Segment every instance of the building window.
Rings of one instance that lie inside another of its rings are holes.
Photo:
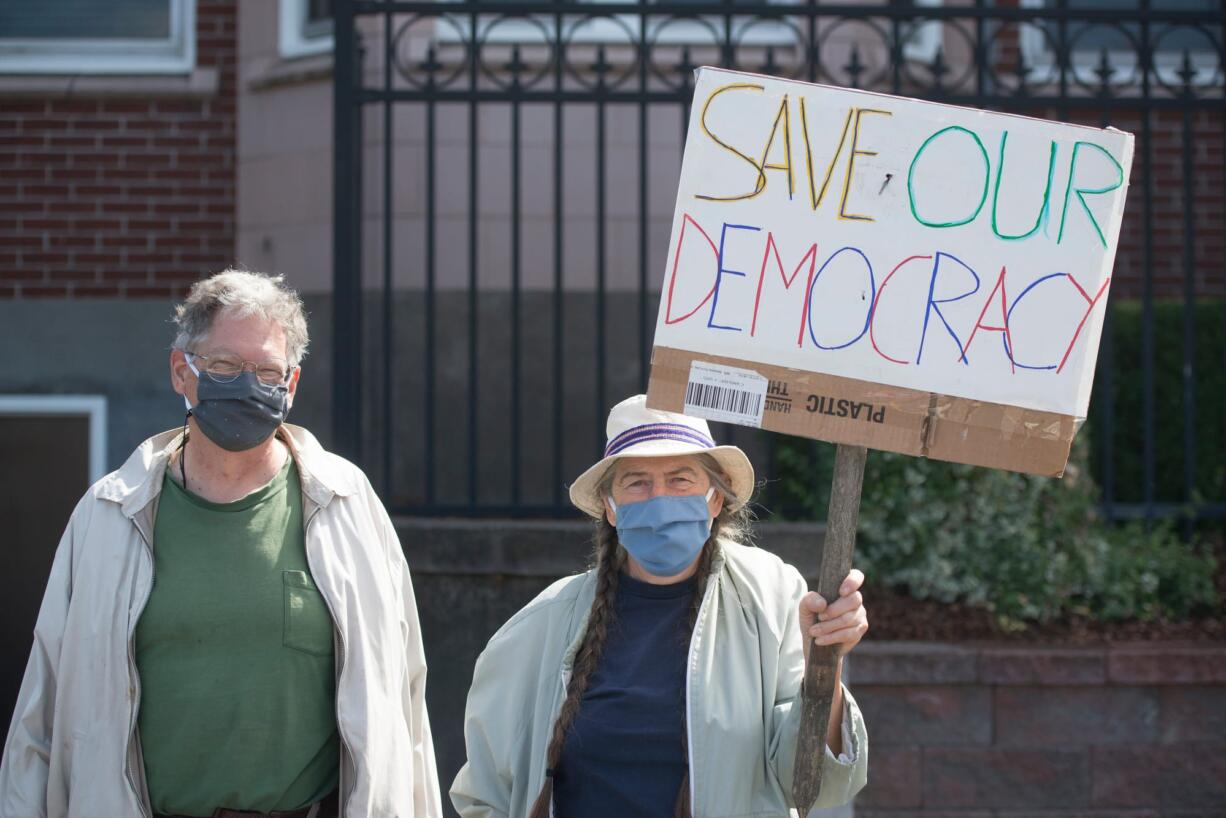
[[[941,22],[929,20],[919,23],[912,27],[903,44],[903,54],[906,59],[927,63],[933,62],[936,58],[943,45],[943,31]],[[942,0],[912,0],[910,5],[917,8],[933,8],[942,6]]]
[[[630,45],[644,39],[660,45],[721,45],[725,34],[725,19],[723,15],[706,16],[696,19],[680,19],[658,14],[647,16],[647,31],[642,30],[643,18],[636,14],[620,14],[603,17],[564,16],[563,25],[569,43],[582,44]],[[484,43],[542,45],[545,31],[552,35],[554,16],[546,14],[532,17],[478,18],[478,36]],[[733,37],[735,44],[749,46],[787,46],[796,43],[797,33],[787,23],[769,19],[751,21],[752,9],[762,0],[732,0],[732,6],[744,8],[744,14],[732,16]],[[470,39],[470,24],[468,15],[459,15],[449,24],[439,24],[434,38],[441,43],[453,43]],[[601,3],[614,3],[622,0],[578,0],[574,6],[588,6],[587,13],[598,14]],[[798,3],[802,0],[765,0],[783,5]]]
[[[281,57],[292,58],[331,52],[333,48],[332,0],[279,0],[279,49]]]
[[[1070,48],[1070,79],[1086,85],[1136,86],[1141,84],[1138,55],[1142,27],[1136,22],[1088,22],[1083,20],[1065,23],[1064,36]],[[1151,81],[1173,86],[1206,84],[1220,82],[1216,41],[1220,43],[1221,28],[1208,33],[1194,26],[1154,21],[1149,25],[1149,42],[1154,51]],[[1022,54],[1034,71],[1029,80],[1033,82],[1054,82],[1059,78],[1054,52],[1060,36],[1060,22],[1049,20],[1026,23],[1022,30]],[[1212,12],[1218,8],[1218,0],[1149,0],[1149,8],[1157,12],[1176,11]],[[1140,8],[1140,0],[1067,0],[1066,8],[1073,14],[1080,10],[1121,10],[1134,12]],[[1022,0],[1022,7],[1039,8],[1056,6],[1056,0]]]
[[[289,58],[329,52],[333,49],[332,0],[280,0],[280,55]],[[722,43],[724,17],[716,16],[702,21],[648,19],[647,39],[662,45],[718,44]],[[576,18],[568,18],[569,42],[599,44],[623,44],[641,37],[641,17],[631,14],[605,18],[597,17],[578,24]],[[543,35],[554,23],[551,15],[543,15],[536,22],[521,18],[482,18],[478,25],[483,41],[492,44],[541,44]],[[737,44],[753,46],[784,46],[796,43],[796,31],[786,23],[763,19],[747,26],[749,18],[739,15],[732,20],[734,27],[745,29]],[[941,23],[929,20],[911,27],[903,45],[905,58],[927,62],[933,60],[942,42]],[[470,33],[467,18],[461,16],[450,24],[438,25],[434,38],[441,43],[455,43],[467,39]],[[942,6],[943,0],[903,0],[918,8]],[[760,0],[733,0],[733,5],[751,8]],[[577,0],[593,7],[618,0]],[[780,4],[799,3],[803,0],[768,0]]]
[[[642,40],[665,46],[722,46],[726,32],[725,15],[704,15],[694,20],[649,13],[645,22],[637,13],[585,19],[568,15],[563,22],[568,44],[629,45]],[[763,0],[732,0],[732,5],[742,12],[731,17],[732,37],[734,45],[756,47],[802,47],[808,26],[794,18],[754,18],[753,11]],[[539,15],[529,19],[521,17],[483,17],[478,20],[478,38],[487,44],[522,45],[543,44],[546,36],[552,36],[554,21],[553,15]],[[906,59],[927,62],[934,60],[942,42],[941,22],[927,21],[904,27],[903,55]],[[436,27],[434,39],[442,44],[462,42],[470,38],[470,21],[467,15],[459,15]],[[904,4],[921,9],[941,6],[944,0],[900,0]],[[590,14],[599,14],[599,5],[620,0],[577,0],[576,5],[586,5]],[[802,5],[805,0],[765,0],[777,5]]]
[[[0,72],[47,74],[155,74],[188,73],[195,67],[195,0],[1,0],[0,5]]]

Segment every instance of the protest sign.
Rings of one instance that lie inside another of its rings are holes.
[[[1051,475],[1062,474],[1074,434],[1086,413],[1133,153],[1131,134],[704,67],[698,74],[657,321],[648,402],[655,407],[797,435],[955,461]]]

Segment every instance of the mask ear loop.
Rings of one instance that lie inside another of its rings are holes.
[[[191,415],[190,407],[185,416],[183,428],[183,439],[179,450],[180,458],[180,462],[181,478],[184,489],[187,489],[186,475],[185,471],[186,449],[187,438],[189,431],[188,421]]]
[[[183,395],[186,411],[183,429],[183,440],[179,449],[181,477],[183,488],[187,490],[187,485],[185,469],[186,453],[186,445],[189,432],[188,422],[192,411],[192,407],[186,395]],[[188,356],[190,353],[185,352],[184,355],[185,360],[192,372],[199,378],[200,374]]]
[[[716,488],[713,486],[708,489],[705,495],[705,500],[709,503],[713,496]],[[712,518],[708,511],[708,532],[710,532],[714,522],[714,518]]]

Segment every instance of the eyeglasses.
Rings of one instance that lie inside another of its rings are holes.
[[[283,360],[274,358],[259,362],[244,361],[240,356],[224,353],[209,355],[190,353],[185,353],[190,360],[199,360],[205,363],[201,372],[217,383],[230,383],[237,379],[246,369],[250,369],[263,384],[270,386],[277,386],[285,384],[292,373],[292,368]]]

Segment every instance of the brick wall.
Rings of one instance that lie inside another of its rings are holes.
[[[1125,108],[1105,113],[1102,109],[1066,110],[1036,107],[1029,115],[1098,127],[1111,126],[1133,133],[1136,138],[1134,157],[1111,290],[1111,299],[1142,298],[1147,262],[1152,272],[1153,291],[1157,297],[1182,298],[1189,267],[1197,296],[1226,296],[1226,196],[1222,195],[1226,177],[1226,115],[1210,106],[1203,106],[1186,114],[1179,109],[1156,108],[1150,117],[1148,155],[1151,182],[1150,230],[1146,231],[1146,147],[1143,118],[1139,111]],[[996,73],[1013,81],[1021,53],[1019,26],[1005,26],[993,36]],[[1176,77],[1167,76],[1151,90],[1155,97],[1176,98],[1182,89],[1162,84],[1179,83]],[[1189,197],[1185,193],[1184,148],[1189,145],[1193,175]],[[1220,99],[1220,89],[1194,85],[1193,95]],[[1019,0],[996,0],[995,6],[1017,8]],[[1074,81],[1071,93],[1091,93],[1098,89],[1081,87]],[[1191,238],[1191,264],[1184,263],[1189,252],[1184,238]]]
[[[1087,648],[960,646],[908,643],[868,643],[857,649],[851,671],[852,690],[864,712],[870,735],[870,782],[857,801],[856,818],[989,818],[1154,817],[1206,818],[1226,814],[1226,645],[1127,644]]]
[[[1113,299],[1142,297],[1147,251],[1153,273],[1153,290],[1158,297],[1182,298],[1186,269],[1190,267],[1197,296],[1224,296],[1226,290],[1226,197],[1223,193],[1226,171],[1223,159],[1226,117],[1221,111],[1195,110],[1186,115],[1180,110],[1160,109],[1151,114],[1149,159],[1151,180],[1150,230],[1146,231],[1146,186],[1144,129],[1140,113],[1122,110],[1104,122],[1101,113],[1071,111],[1066,117],[1071,121],[1098,126],[1108,124],[1136,135],[1134,158],[1117,255],[1111,294]],[[1185,191],[1184,155],[1186,143],[1193,165],[1189,191]],[[1191,238],[1191,265],[1185,265],[1185,237]],[[1038,115],[1058,119],[1059,112],[1047,111]]]
[[[0,297],[177,296],[200,276],[221,268],[233,260],[235,222],[236,0],[197,0],[197,64],[217,71],[217,92],[191,96],[123,90],[124,80],[114,80],[114,88],[94,96],[77,93],[57,98],[7,92],[0,76]]]
[[[1143,294],[1147,258],[1153,272],[1153,286],[1156,297],[1182,298],[1185,281],[1185,237],[1191,237],[1191,271],[1196,295],[1222,297],[1226,292],[1226,197],[1222,192],[1226,179],[1224,113],[1201,108],[1187,113],[1171,109],[1155,109],[1150,116],[1149,155],[1151,184],[1150,230],[1146,231],[1146,150],[1143,117],[1139,111],[1122,109],[1105,118],[1101,111],[1035,108],[1024,113],[1040,118],[1065,121],[1097,127],[1109,125],[1135,134],[1134,156],[1111,289],[1111,299],[1140,298]],[[1184,146],[1189,146],[1193,172],[1189,191],[1185,191]],[[1054,200],[1051,225],[1057,224],[1061,199]],[[1067,167],[1068,148],[1062,148],[1057,167]],[[1055,197],[1062,196],[1062,178],[1058,170]]]

